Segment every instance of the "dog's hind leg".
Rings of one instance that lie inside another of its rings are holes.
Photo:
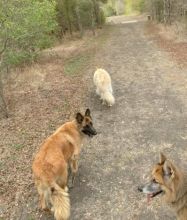
[[[67,185],[68,177],[68,167],[66,166],[63,170],[63,172],[59,178],[58,177],[57,183],[61,188],[65,189]]]
[[[104,93],[102,92],[100,95],[100,99],[102,102],[102,104],[106,104],[105,103]]]
[[[98,88],[96,90],[96,94],[99,95],[100,95],[100,92]]]
[[[37,188],[39,195],[40,199],[39,197],[39,205],[42,210],[49,211],[49,200],[48,196],[49,198],[48,192],[48,188],[44,186],[42,186],[41,184],[37,186]]]
[[[102,105],[106,105],[107,103],[105,99],[104,98],[104,97],[101,98],[102,104]]]
[[[41,193],[39,199],[39,205],[42,210],[46,210],[47,207],[45,201],[44,196],[45,195]]]

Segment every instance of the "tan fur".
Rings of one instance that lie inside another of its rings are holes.
[[[168,205],[173,208],[177,215],[177,219],[180,220],[187,220],[187,173],[183,171],[180,169],[170,161],[162,154],[161,153],[160,162],[160,163],[154,166],[152,173],[153,178],[160,184],[161,188],[164,192],[163,198]],[[170,177],[167,178],[164,174],[164,170],[168,169],[170,173],[171,171]]]
[[[112,106],[115,102],[115,100],[113,94],[112,86],[111,82],[111,78],[109,74],[106,70],[102,69],[97,69],[94,74],[93,80],[96,87],[96,92],[100,97],[103,102],[103,105],[105,102],[108,106]]]
[[[65,220],[69,218],[70,214],[70,203],[66,185],[67,185],[68,173],[68,165],[69,163],[71,168],[74,175],[78,169],[77,161],[80,153],[81,147],[82,142],[84,135],[81,130],[86,124],[91,122],[91,117],[81,116],[84,120],[79,123],[75,120],[66,123],[56,130],[56,132],[46,139],[42,145],[34,160],[32,168],[36,187],[40,196],[40,204],[42,209],[48,209],[51,204],[56,220]]]
[[[68,219],[70,215],[70,205],[69,196],[67,190],[68,189],[63,189],[56,184],[55,187],[54,185],[55,191],[52,193],[51,198],[51,202],[53,206],[52,211],[54,212],[54,216],[56,220],[61,220]]]

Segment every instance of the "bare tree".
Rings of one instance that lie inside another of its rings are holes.
[[[170,25],[175,22],[178,21],[184,20],[186,15],[187,8],[187,4],[186,0],[146,0],[146,5],[150,13],[153,20],[157,20],[158,22],[162,22],[166,24],[166,25]]]
[[[7,105],[5,101],[4,92],[3,87],[2,76],[2,72],[0,72],[0,107],[2,111],[3,111],[6,118],[8,118],[9,115],[8,114]]]
[[[80,37],[84,36],[83,35],[83,27],[81,21],[79,8],[78,4],[78,0],[76,3],[75,9],[76,19],[77,17],[78,28],[80,32]]]
[[[7,48],[8,40],[8,36],[7,38],[6,34],[4,39],[1,39],[2,44],[1,42],[2,47],[0,51],[0,107],[2,111],[3,111],[6,118],[8,118],[8,113],[7,106],[5,101],[4,92],[2,79],[3,77],[3,70],[2,63],[3,55]],[[2,27],[4,23],[5,20],[3,20],[0,22],[0,26]]]

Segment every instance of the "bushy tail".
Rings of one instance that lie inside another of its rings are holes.
[[[51,202],[53,207],[52,208],[53,213],[54,211],[54,216],[56,220],[67,220],[69,218],[70,214],[70,201],[67,187],[66,189],[62,189],[58,184],[54,183],[53,182],[51,189]]]

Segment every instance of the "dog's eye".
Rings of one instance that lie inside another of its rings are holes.
[[[156,181],[155,177],[152,181],[154,182],[152,183],[158,183],[158,181]]]

